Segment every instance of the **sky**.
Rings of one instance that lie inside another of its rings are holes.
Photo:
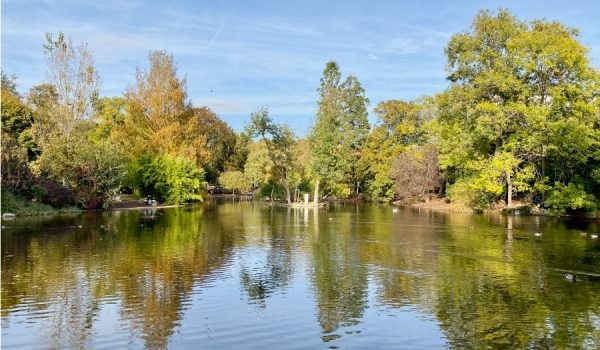
[[[45,34],[63,32],[76,43],[88,43],[101,77],[102,96],[120,96],[134,80],[136,67],[146,68],[150,50],[165,50],[174,55],[179,75],[187,77],[188,95],[194,106],[208,106],[237,131],[241,131],[251,112],[260,107],[267,107],[274,120],[287,124],[301,136],[306,134],[314,120],[319,80],[326,62],[334,59],[339,64],[343,75],[355,75],[363,85],[370,100],[370,122],[376,121],[371,109],[381,101],[392,99],[409,100],[443,91],[447,87],[444,49],[452,34],[467,30],[479,9],[507,8],[520,18],[557,20],[580,31],[580,40],[587,47],[594,66],[600,67],[600,1],[348,1],[180,1],[102,0],[88,1],[66,0],[2,0],[1,17],[1,67],[5,73],[17,76],[18,91],[25,92],[46,79],[46,63],[43,53]]]

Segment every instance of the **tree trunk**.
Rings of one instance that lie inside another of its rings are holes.
[[[315,187],[314,198],[314,205],[318,205],[319,201],[319,179],[316,179]]]
[[[290,204],[291,204],[291,196],[290,192],[289,187],[286,183],[284,186],[286,191],[286,195],[287,203]]]
[[[506,171],[507,183],[507,190],[508,194],[507,195],[507,205],[508,207],[512,206],[512,188],[511,177],[508,171]]]

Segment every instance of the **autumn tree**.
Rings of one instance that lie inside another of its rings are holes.
[[[177,77],[177,70],[172,56],[163,51],[152,51],[149,55],[150,68],[146,71],[138,68],[136,72],[136,82],[129,87],[125,95],[126,101],[126,116],[122,126],[113,129],[116,137],[133,160],[145,153],[177,155],[180,151],[180,141],[183,136],[181,132],[193,115],[187,96],[186,79]]]

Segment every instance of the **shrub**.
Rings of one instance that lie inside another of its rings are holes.
[[[203,189],[206,184],[204,180],[204,171],[188,160],[178,157],[163,156],[143,155],[134,163],[130,172],[133,184],[142,195],[152,195],[160,201],[168,203],[182,204],[184,203],[203,200]]]
[[[560,183],[556,183],[554,187],[550,192],[545,202],[545,206],[557,214],[565,214],[568,212],[593,212],[597,208],[595,196],[587,193],[582,185],[570,183],[566,186]]]
[[[40,179],[36,185],[36,192],[41,195],[41,202],[52,206],[56,208],[65,208],[74,206],[76,204],[76,200],[74,192],[67,188],[61,185],[45,179]]]
[[[449,198],[453,201],[472,208],[476,211],[481,212],[486,211],[498,196],[494,193],[488,192],[480,189],[474,188],[469,179],[462,179],[447,187],[446,192]]]

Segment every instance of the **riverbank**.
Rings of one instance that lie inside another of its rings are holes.
[[[446,198],[433,198],[426,202],[420,202],[412,203],[408,204],[411,207],[429,209],[433,210],[449,212],[468,213],[474,213],[474,210],[461,204],[447,200]],[[394,204],[408,205],[406,203],[396,202]]]

